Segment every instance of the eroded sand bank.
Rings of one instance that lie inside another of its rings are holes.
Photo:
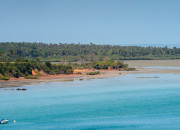
[[[24,85],[37,84],[37,83],[46,82],[52,82],[57,81],[55,82],[62,81],[67,81],[82,80],[98,78],[104,78],[116,76],[123,76],[129,74],[148,73],[169,73],[180,74],[180,69],[165,69],[147,68],[143,68],[144,66],[147,67],[145,66],[151,67],[149,66],[172,67],[180,67],[180,60],[129,60],[123,62],[129,64],[130,67],[134,67],[138,70],[134,71],[128,71],[110,70],[101,70],[101,74],[99,75],[87,75],[84,73],[85,74],[76,75],[78,74],[64,75],[56,75],[42,76],[38,79],[31,79],[17,78],[19,79],[13,78],[9,81],[0,81],[0,88],[17,87]]]

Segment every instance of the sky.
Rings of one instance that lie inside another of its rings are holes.
[[[87,44],[91,43],[98,44],[123,45],[169,45],[167,46],[176,45],[180,45],[180,0],[0,0],[0,42],[33,42],[56,43],[82,43]]]

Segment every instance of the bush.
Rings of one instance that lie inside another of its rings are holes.
[[[38,79],[39,77],[31,75],[27,75],[29,76],[26,76],[23,78],[28,79]]]
[[[42,76],[42,73],[41,72],[37,70],[37,71],[34,72],[39,76]]]
[[[52,65],[51,64],[49,61],[46,61],[45,64],[48,68],[51,68]]]
[[[98,69],[107,69],[111,68],[112,69],[127,68],[128,66],[129,65],[125,64],[121,61],[115,61],[109,60],[111,61],[98,61],[84,64],[84,66],[91,68]]]
[[[72,74],[73,72],[73,70],[71,69],[66,69],[64,73],[67,74]]]
[[[123,70],[128,71],[132,71],[137,69],[134,68],[123,68]]]
[[[18,70],[16,70],[13,74],[13,75],[15,78],[19,78],[21,75],[20,71]]]
[[[11,78],[7,76],[2,76],[1,78],[0,76],[0,80],[9,80]]]
[[[83,74],[80,72],[76,72],[76,74]]]
[[[100,74],[100,71],[95,71],[97,72],[90,72],[86,74],[88,75],[96,75]]]

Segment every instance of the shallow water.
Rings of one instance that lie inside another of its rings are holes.
[[[0,125],[0,129],[73,129],[114,129],[112,128],[122,129],[180,129],[180,75],[166,74],[133,74],[131,75],[102,79],[96,79],[79,81],[57,82],[43,83],[35,85],[31,85],[23,86],[23,88],[27,88],[27,91],[17,91],[0,89],[0,118],[8,118],[10,124]],[[135,77],[152,77],[157,76],[161,78],[139,79]],[[13,123],[13,119],[18,122]]]
[[[180,68],[180,67],[161,67],[157,66],[151,67],[153,66],[150,67],[146,66],[142,68],[146,68],[159,69],[172,69],[179,70]]]

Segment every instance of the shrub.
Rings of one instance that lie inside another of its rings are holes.
[[[123,68],[123,70],[128,71],[132,71],[137,69],[134,68]]]
[[[80,72],[76,72],[76,74],[83,74]]]
[[[66,69],[65,72],[65,74],[72,74],[73,72],[73,70],[71,69]]]
[[[38,79],[40,77],[37,76],[29,75],[24,77],[26,79]]]
[[[42,76],[42,73],[39,71],[35,71],[35,72],[38,76]]]
[[[0,78],[2,80],[9,80],[11,78],[7,76],[3,76],[1,77]]]
[[[51,64],[49,61],[46,61],[45,64],[48,68],[51,68],[52,65]]]
[[[21,75],[20,71],[18,70],[16,70],[13,74],[13,75],[15,78],[19,78]]]
[[[95,71],[97,72],[90,72],[86,74],[88,75],[96,75],[100,74],[100,71]]]

